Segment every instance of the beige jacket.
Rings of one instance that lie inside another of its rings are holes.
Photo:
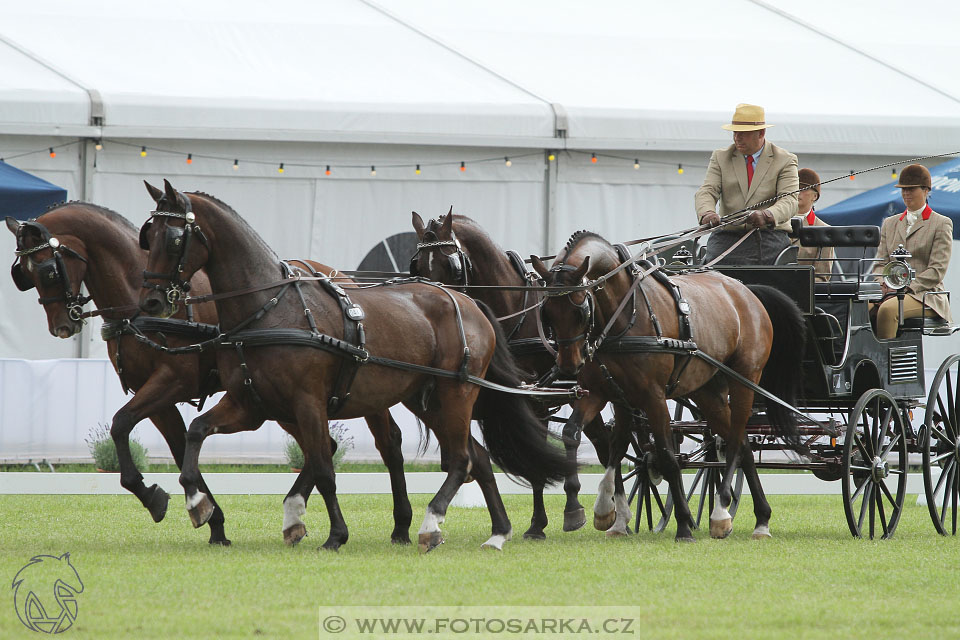
[[[711,157],[704,181],[695,197],[695,205],[698,221],[709,211],[715,211],[722,217],[745,208],[768,209],[773,215],[779,230],[790,231],[789,219],[796,215],[798,201],[796,193],[799,188],[797,157],[767,140],[756,165],[753,179],[748,190],[746,165],[743,155],[737,151],[734,144],[727,148],[714,151]],[[779,194],[787,194],[775,202],[769,202],[762,205],[758,204]],[[730,225],[725,230],[745,230],[747,225]],[[717,209],[718,199],[721,205]]]
[[[909,296],[922,303],[923,291],[943,291],[943,280],[951,258],[953,234],[953,224],[951,219],[932,210],[927,220],[920,217],[907,234],[906,230],[907,224],[904,214],[897,214],[884,219],[881,229],[881,239],[877,254],[878,261],[875,265],[874,272],[879,274],[889,260],[890,252],[896,250],[901,243],[913,256],[907,261],[916,272],[916,278],[908,288]],[[926,304],[948,322],[952,322],[950,307],[944,295],[926,297]]]
[[[813,265],[816,272],[815,281],[828,282],[831,278],[835,256],[835,249],[832,247],[806,247],[800,246],[798,252],[798,264],[803,265]],[[814,224],[811,226],[830,226],[814,215]],[[810,226],[806,214],[798,217],[802,220],[802,226],[806,227]],[[791,244],[798,245],[799,239],[795,238],[791,240]]]

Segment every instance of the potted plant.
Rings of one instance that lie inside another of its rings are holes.
[[[115,444],[111,436],[109,428],[104,425],[100,424],[89,432],[89,437],[85,439],[98,471],[103,472],[119,472],[120,468],[118,456]],[[148,450],[135,438],[129,438],[129,444],[131,456],[137,469],[142,472],[146,470],[148,466],[146,459]]]
[[[347,430],[345,425],[340,422],[329,422],[328,427],[331,436],[337,444],[337,449],[333,456],[333,462],[334,468],[338,467],[348,450],[352,449],[354,445],[354,440],[353,436],[347,435]],[[285,453],[287,462],[293,471],[298,473],[302,470],[304,462],[304,455],[299,445],[293,438],[288,435],[286,439],[285,448]]]

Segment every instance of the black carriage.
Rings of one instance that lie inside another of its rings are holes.
[[[804,362],[805,393],[798,409],[819,419],[800,428],[810,454],[802,459],[783,457],[784,445],[774,435],[758,405],[746,429],[759,469],[809,470],[824,481],[841,481],[845,514],[851,533],[856,537],[893,536],[902,512],[907,488],[907,471],[911,465],[921,465],[926,501],[936,530],[942,534],[957,534],[960,439],[960,381],[957,374],[960,355],[949,355],[941,364],[927,394],[924,375],[923,337],[949,334],[959,329],[938,320],[919,318],[902,320],[896,338],[878,340],[871,325],[870,306],[882,298],[881,284],[870,275],[874,261],[866,255],[879,244],[880,232],[876,226],[808,227],[798,231],[803,246],[856,247],[862,251],[855,278],[816,283],[813,267],[794,264],[758,267],[718,266],[721,272],[749,284],[773,285],[794,299],[806,317],[808,337]],[[710,511],[726,465],[721,458],[724,448],[699,417],[695,405],[680,399],[672,424],[676,439],[690,442],[677,457],[682,468],[697,470],[685,492],[688,500],[700,496],[694,519],[699,526],[705,505]],[[626,477],[633,479],[629,502],[637,498],[635,524],[660,532],[667,524],[672,508],[668,493],[660,494],[651,444],[635,440],[628,455],[633,467]],[[884,270],[891,284],[908,285],[909,269],[902,260]],[[738,471],[730,513],[735,515],[743,485],[742,471]],[[690,269],[679,261],[667,267],[680,271]],[[923,423],[915,427],[913,417],[923,410]]]

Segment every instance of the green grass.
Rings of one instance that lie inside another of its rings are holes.
[[[221,496],[231,548],[209,547],[206,529],[192,530],[178,495],[172,497],[166,520],[155,525],[133,496],[0,496],[0,578],[7,584],[32,555],[69,553],[85,585],[75,626],[65,633],[74,638],[173,638],[212,637],[317,638],[319,605],[609,605],[633,608],[639,638],[948,638],[960,635],[957,588],[960,571],[960,540],[936,536],[924,507],[916,507],[911,495],[895,538],[889,541],[852,540],[847,530],[839,497],[772,496],[774,540],[751,541],[752,506],[746,494],[731,538],[716,542],[700,530],[696,544],[674,544],[672,523],[665,535],[646,533],[610,541],[589,526],[567,535],[560,531],[563,496],[547,496],[548,541],[539,543],[520,540],[530,514],[530,496],[504,496],[517,536],[501,553],[479,550],[491,529],[486,509],[451,508],[443,527],[447,543],[426,556],[388,543],[392,522],[389,496],[344,495],[340,500],[350,531],[350,540],[339,553],[317,552],[328,527],[322,500],[314,494],[305,520],[311,534],[299,547],[286,548],[281,541],[281,496]],[[0,638],[39,637],[18,622],[10,590],[0,603]],[[429,496],[413,496],[415,536]],[[581,497],[589,515],[592,496]]]

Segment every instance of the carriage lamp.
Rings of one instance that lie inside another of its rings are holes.
[[[890,254],[891,260],[884,267],[882,273],[882,278],[885,285],[891,289],[896,290],[902,290],[906,288],[915,277],[915,272],[905,260],[913,256],[900,244],[897,249]]]

